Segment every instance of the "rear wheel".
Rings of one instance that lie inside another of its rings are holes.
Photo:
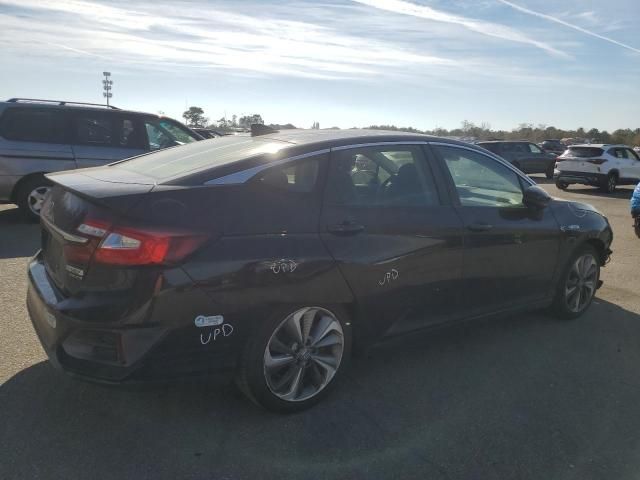
[[[569,185],[567,182],[561,181],[556,181],[556,187],[561,190],[565,190],[567,189]]]
[[[258,332],[247,342],[237,380],[238,385],[245,394],[257,404],[269,410],[285,413],[300,411],[310,407],[322,399],[329,391],[345,368],[350,356],[351,342],[350,325],[345,321],[346,315],[338,306],[331,309],[315,306],[307,306],[291,311],[281,311],[258,328]]]
[[[589,245],[584,245],[572,257],[559,283],[552,309],[557,316],[568,319],[577,318],[585,312],[594,298],[599,281],[600,271],[600,265],[599,256],[595,248]]]
[[[44,200],[52,185],[44,176],[37,176],[25,181],[19,188],[16,197],[17,204],[25,218],[31,221],[35,222],[39,221],[41,208]]]
[[[610,173],[606,178],[602,186],[602,190],[603,190],[607,193],[614,193],[616,189],[617,185],[617,181],[618,179],[616,174],[614,173]]]

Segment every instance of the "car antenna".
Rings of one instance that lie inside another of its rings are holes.
[[[273,133],[277,133],[280,131],[263,124],[251,124],[251,135],[252,137],[257,136],[267,135]]]

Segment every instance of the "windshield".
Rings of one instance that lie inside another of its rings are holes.
[[[597,157],[602,155],[604,151],[600,148],[594,147],[569,147],[568,151],[564,154],[567,156],[579,158],[584,158]]]

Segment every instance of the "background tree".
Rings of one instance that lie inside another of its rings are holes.
[[[247,115],[240,117],[239,122],[238,120],[238,125],[243,128],[249,128],[253,124],[264,124],[264,120],[262,118],[260,114],[254,114],[252,115]]]
[[[208,118],[204,116],[204,110],[201,108],[196,106],[192,106],[184,112],[182,116],[185,120],[186,124],[191,127],[201,128],[205,127],[208,122]]]

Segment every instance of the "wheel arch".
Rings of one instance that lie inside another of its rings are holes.
[[[608,256],[607,248],[602,240],[598,238],[589,238],[582,243],[581,246],[585,245],[589,245],[593,247],[596,251],[598,253],[601,266],[605,266]]]

